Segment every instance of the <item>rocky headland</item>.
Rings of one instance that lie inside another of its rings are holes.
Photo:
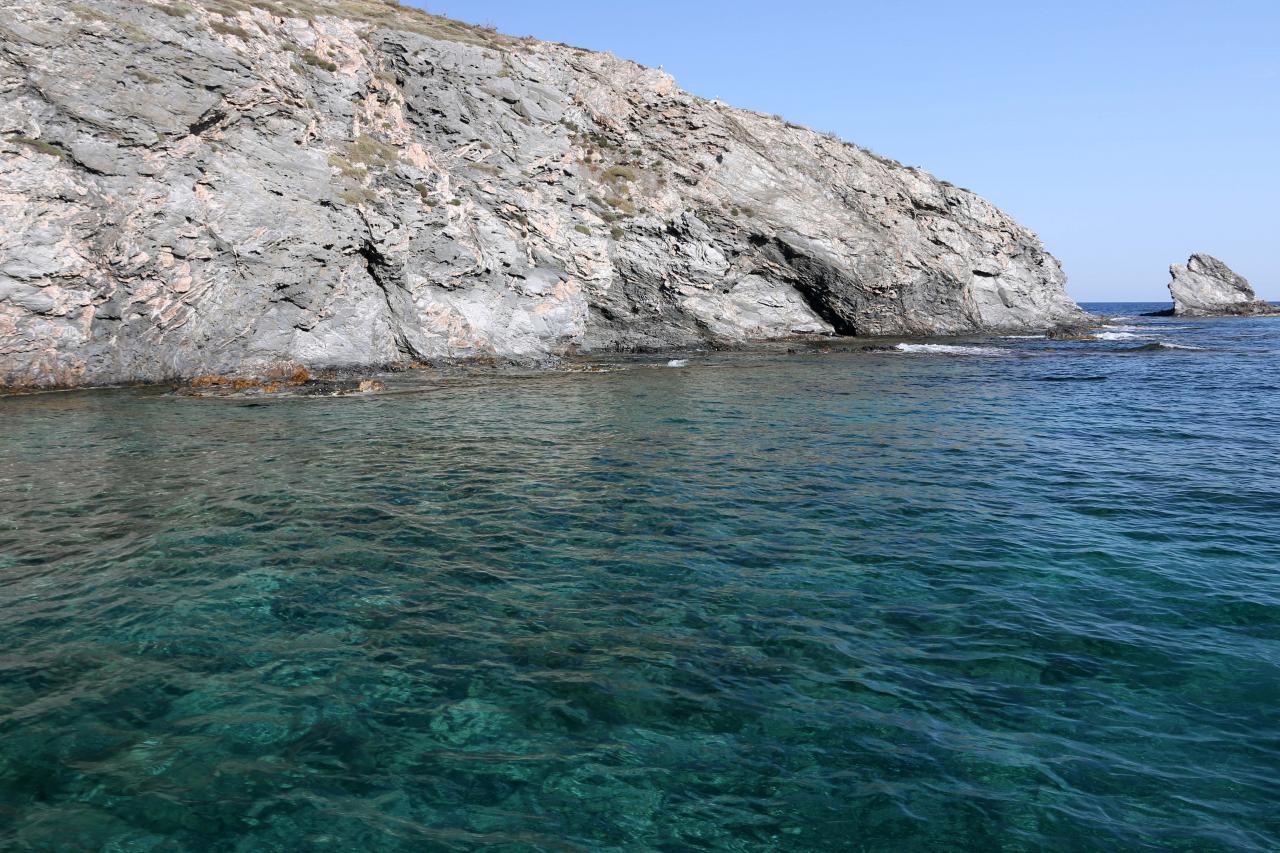
[[[1174,303],[1172,315],[1191,317],[1222,316],[1252,316],[1280,314],[1280,307],[1258,299],[1249,282],[1218,259],[1207,254],[1197,253],[1192,255],[1186,265],[1175,264],[1170,267],[1171,279],[1168,286]]]
[[[975,194],[823,133],[684,93],[667,74],[601,53],[503,35],[377,0],[172,0],[0,0],[0,386],[53,387],[205,377],[289,376],[292,371],[398,366],[480,357],[538,361],[586,351],[674,349],[803,335],[941,335],[1071,328],[1088,318],[1065,294],[1063,272],[1035,235]]]

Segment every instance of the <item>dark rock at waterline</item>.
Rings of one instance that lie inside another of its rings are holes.
[[[175,389],[173,393],[179,396],[210,397],[310,397],[323,396],[327,397],[374,393],[385,390],[385,383],[375,379],[342,379],[334,377],[313,378],[302,371],[292,377],[251,379],[210,376],[198,377],[190,382]]]

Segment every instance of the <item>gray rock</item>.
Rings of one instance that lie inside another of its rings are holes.
[[[1280,308],[1258,299],[1248,281],[1234,272],[1224,263],[1210,255],[1197,253],[1191,256],[1186,266],[1175,264],[1170,267],[1171,279],[1168,286],[1174,302],[1174,315],[1179,316],[1262,315],[1280,313]]]
[[[675,348],[812,334],[951,334],[1069,328],[1088,318],[1066,295],[1060,265],[1031,233],[979,197],[833,137],[684,93],[667,74],[604,54],[505,36],[375,0],[345,0],[339,5],[293,0],[289,17],[278,3],[214,0],[164,6],[127,0],[0,0],[0,384],[38,386],[162,380],[208,374],[259,375],[297,365],[344,368],[485,356],[535,361],[593,349]]]

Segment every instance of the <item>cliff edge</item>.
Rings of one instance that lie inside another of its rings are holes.
[[[1060,266],[1032,234],[979,196],[825,134],[686,94],[665,74],[608,55],[495,33],[378,0],[123,2],[108,0],[0,0],[0,386],[70,386],[311,367],[362,367],[489,355],[533,359],[596,349],[657,349],[808,334],[944,334],[1036,330],[1080,324],[1087,317],[1066,295]]]

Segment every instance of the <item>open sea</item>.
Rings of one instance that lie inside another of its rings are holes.
[[[152,388],[0,397],[0,849],[19,851],[885,851],[1280,851],[1280,318],[1192,320],[1140,316],[1165,304],[1086,305],[1115,317],[1094,341],[988,338],[935,343],[844,341],[738,352],[601,358],[602,372],[423,371],[386,377],[388,393],[345,398],[195,399]]]

